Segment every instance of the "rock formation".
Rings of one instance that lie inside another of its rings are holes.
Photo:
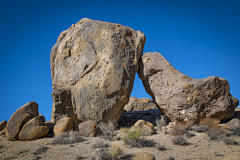
[[[51,65],[52,85],[53,91],[52,96],[53,100],[52,113],[52,121],[57,122],[60,118],[68,116],[72,118],[77,126],[81,121],[92,120],[101,120],[105,122],[114,119],[118,121],[123,110],[124,105],[127,104],[132,90],[134,78],[138,68],[138,62],[145,43],[145,35],[140,31],[135,31],[132,29],[118,24],[98,21],[85,18],[73,25],[67,30],[61,33],[56,43],[51,50]]]
[[[25,124],[24,125],[20,133],[19,134],[19,139],[22,140],[34,140],[42,137],[46,135],[49,131],[48,127],[46,126],[42,120],[42,117],[44,116],[40,116],[36,117],[30,120]]]
[[[31,119],[37,116],[38,116],[38,104],[35,102],[29,102],[27,103],[18,109],[17,110],[11,117],[8,122],[5,130],[5,134],[7,139],[10,140],[18,140],[18,136],[24,124]]]
[[[124,108],[126,111],[145,111],[151,109],[157,109],[155,102],[154,103],[151,99],[147,98],[143,98],[139,99],[135,97],[130,97],[128,104],[125,105]]]
[[[173,121],[194,120],[198,120],[204,117],[211,117],[219,119],[226,119],[234,114],[235,109],[240,102],[230,94],[229,84],[227,80],[219,77],[209,77],[202,79],[194,79],[190,77],[183,74],[177,70],[159,53],[155,52],[153,53],[149,52],[143,54],[140,61],[140,65],[138,73],[140,78],[141,78],[146,90],[151,96],[157,105],[161,112]]]
[[[6,124],[7,126],[7,121],[5,120],[1,122],[0,123],[0,130],[1,132],[4,128],[5,130]]]

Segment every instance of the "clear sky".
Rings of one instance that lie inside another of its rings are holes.
[[[101,0],[92,1],[88,0],[75,1],[69,0],[26,0],[22,1],[16,0],[1,0],[0,7],[0,46],[1,50],[0,69],[0,121],[5,120],[9,120],[10,116],[21,106],[30,101],[36,101],[39,105],[39,113],[45,116],[46,120],[50,120],[51,115],[52,101],[51,95],[52,91],[50,64],[50,54],[52,46],[55,44],[60,33],[83,18],[87,18],[121,24],[143,32],[146,36],[146,40],[144,52],[159,52],[177,69],[183,73],[194,78],[204,78],[208,76],[219,76],[227,79],[230,84],[230,91],[234,97],[240,99],[240,0],[162,0],[154,1],[150,0],[146,1],[140,0],[135,1]],[[133,90],[131,95],[139,98],[150,97],[145,90],[140,79],[136,76]]]

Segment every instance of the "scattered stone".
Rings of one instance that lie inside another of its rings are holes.
[[[148,52],[150,53],[144,53],[141,57],[140,63],[140,67],[138,71],[139,77],[141,78],[146,90],[151,96],[156,103],[162,113],[167,116],[170,120],[175,121],[184,121],[193,120],[198,121],[202,118],[207,117],[212,117],[220,120],[225,119],[233,115],[234,115],[235,109],[239,103],[239,101],[231,95],[230,90],[229,84],[227,80],[222,78],[213,76],[202,79],[194,79],[190,77],[183,74],[177,70],[159,53],[155,52],[154,53]]]
[[[236,128],[240,128],[240,120],[236,118],[233,119],[227,123],[226,122],[225,129],[227,129],[232,131]]]
[[[156,122],[156,119],[160,118],[161,114],[162,113],[158,110],[160,109],[149,109],[151,110],[143,111],[131,111],[123,112],[118,122],[118,126],[123,127],[130,127],[136,123],[137,121],[141,119],[149,122],[153,124],[154,125],[156,125],[155,120]]]
[[[9,140],[18,140],[18,136],[24,124],[31,119],[37,116],[38,116],[38,104],[35,102],[29,102],[27,103],[18,109],[17,110],[11,117],[8,123],[7,124],[5,132],[6,138]]]
[[[131,128],[131,129],[136,130],[141,130],[144,135],[151,135],[155,133],[154,128],[152,123],[142,120],[138,120]]]
[[[54,133],[55,137],[56,136],[61,133],[65,132],[69,132],[69,131],[73,130],[74,126],[74,122],[72,118],[68,117],[64,117],[60,119],[55,125],[53,129]]]
[[[46,126],[42,120],[43,119],[39,116],[37,117],[36,117],[30,120],[25,124],[24,125],[20,133],[19,134],[19,139],[22,140],[34,140],[42,137],[46,135],[49,131],[48,127]]]
[[[48,122],[45,122],[45,124],[48,128],[49,129],[49,133],[52,133],[53,131],[54,125],[55,127],[55,122],[50,121],[46,121]]]
[[[1,122],[0,123],[0,131],[4,130],[7,124],[7,121],[5,120]]]
[[[92,120],[107,122],[114,119],[117,123],[124,109],[124,105],[127,104],[132,90],[135,74],[138,69],[138,62],[143,49],[146,38],[141,31],[135,31],[132,29],[119,24],[104,22],[85,18],[73,25],[67,30],[61,33],[56,43],[51,50],[51,67],[52,85],[53,91],[52,96],[53,100],[52,117],[52,121],[56,122],[63,117],[67,116],[72,118],[77,126],[82,121]]]
[[[100,135],[100,129],[97,124],[97,122],[89,120],[84,122],[83,122],[78,125],[78,129],[81,135],[87,137],[95,137],[99,135]]]
[[[139,99],[135,97],[130,97],[128,104],[125,105],[124,108],[126,111],[146,111],[150,109],[159,109],[156,106],[156,105],[151,99],[147,98],[143,98]]]

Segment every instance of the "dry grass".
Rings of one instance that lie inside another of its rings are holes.
[[[109,147],[109,144],[102,139],[100,138],[96,138],[92,144],[91,145],[92,148],[105,148]]]
[[[161,126],[162,127],[167,125],[167,120],[166,116],[162,115],[161,114],[160,119],[158,117],[155,122],[157,127],[159,127],[161,130]]]
[[[173,144],[178,145],[187,145],[188,143],[187,144],[187,139],[182,135],[178,135],[176,136],[172,136],[171,138],[171,142],[172,140]]]
[[[210,140],[219,140],[223,137],[226,137],[227,136],[227,132],[223,129],[220,127],[216,126],[214,127],[213,127],[207,130],[206,133],[210,138]]]
[[[210,117],[206,117],[206,118],[201,119],[199,123],[200,128],[202,126],[206,128],[206,131],[210,129],[211,128],[215,127],[216,126],[220,123],[220,120],[215,119]]]

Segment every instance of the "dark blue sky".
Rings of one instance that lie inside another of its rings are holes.
[[[50,64],[50,54],[52,46],[55,44],[60,33],[83,18],[87,18],[121,24],[143,32],[146,36],[146,40],[144,52],[159,52],[177,69],[183,73],[194,78],[204,78],[208,76],[219,76],[227,79],[230,84],[230,91],[234,97],[240,99],[240,33],[240,0],[174,0],[144,1],[139,0],[135,1],[111,1],[92,1],[30,0],[18,1],[20,0],[2,0],[0,4],[0,33],[1,37],[0,42],[1,53],[0,66],[0,100],[1,104],[0,121],[9,119],[13,112],[21,106],[30,101],[36,101],[39,105],[39,112],[45,116],[46,120],[50,120],[51,115],[52,101],[51,95],[52,91]],[[139,78],[136,76],[133,90],[131,95],[139,98],[150,97],[146,92]]]

